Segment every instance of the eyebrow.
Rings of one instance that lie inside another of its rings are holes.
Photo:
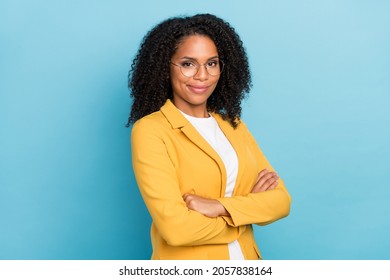
[[[188,57],[189,56],[185,56],[180,58],[181,59],[187,59],[191,60],[198,61],[196,58]],[[219,59],[219,56],[217,55],[218,56],[214,56],[207,59],[208,60],[209,60],[217,58]]]

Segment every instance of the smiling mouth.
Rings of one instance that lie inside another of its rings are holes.
[[[198,94],[206,92],[209,88],[209,86],[193,86],[189,85],[187,86],[190,90],[191,91],[195,93],[199,93]]]

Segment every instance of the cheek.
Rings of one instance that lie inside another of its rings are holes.
[[[175,80],[175,82],[177,85],[184,86],[192,79],[187,77],[186,77],[182,75],[176,75]]]
[[[171,72],[170,82],[173,90],[174,91],[177,93],[183,92],[185,90],[186,86],[187,83],[190,78],[185,77],[182,75],[178,75],[177,73],[173,72]]]
[[[170,79],[172,84],[177,83],[186,82],[184,81],[188,78],[181,74],[180,70],[171,67],[170,70]]]

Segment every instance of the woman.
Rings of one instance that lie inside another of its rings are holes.
[[[129,75],[129,86],[133,100],[128,125],[134,123],[131,137],[133,166],[137,182],[144,200],[152,218],[151,237],[153,250],[152,259],[261,259],[253,234],[252,224],[266,225],[288,215],[291,199],[283,184],[266,159],[240,117],[241,111],[241,102],[251,85],[249,68],[246,54],[239,37],[228,23],[217,17],[209,14],[202,14],[189,17],[171,18],[157,25],[144,38]]]

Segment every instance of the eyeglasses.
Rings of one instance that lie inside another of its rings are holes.
[[[223,62],[219,59],[213,59],[215,60],[211,60],[206,63],[201,65],[195,62],[191,61],[185,61],[178,64],[172,62],[170,63],[178,67],[179,67],[182,74],[187,77],[191,77],[195,76],[198,72],[201,66],[205,66],[207,73],[212,76],[217,76],[221,74],[223,70]]]

